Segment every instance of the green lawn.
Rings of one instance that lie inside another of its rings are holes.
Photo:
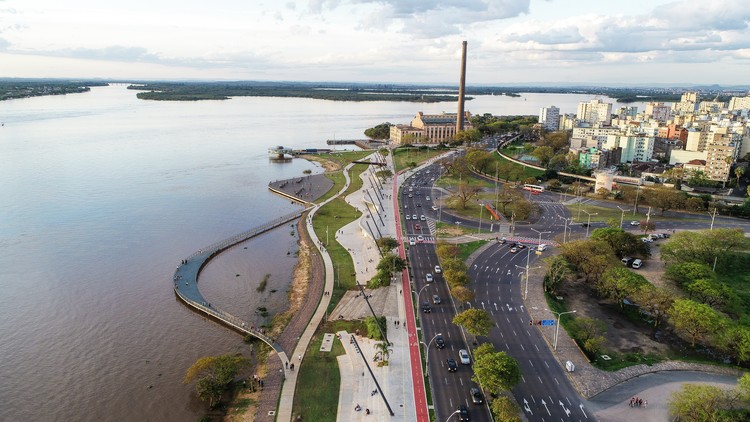
[[[497,153],[491,155],[496,161],[501,162],[506,162],[515,168],[518,168],[521,172],[522,175],[517,180],[522,180],[528,177],[532,177],[537,178],[541,176],[544,172],[540,170],[517,164],[508,160],[503,156]],[[506,149],[502,151],[507,154],[512,156],[514,152]]]
[[[435,185],[443,187],[450,190],[456,190],[458,185],[463,183],[468,186],[474,186],[482,188],[495,188],[495,183],[492,183],[483,179],[480,179],[476,177],[465,177],[461,178],[446,174],[442,176],[437,180],[436,179]]]
[[[321,155],[321,158],[328,159],[336,162],[343,167],[344,167],[353,161],[356,161],[361,159],[372,154],[374,151],[366,151],[358,150],[356,151],[339,151],[326,155]]]
[[[393,151],[393,155],[395,170],[397,172],[403,169],[411,167],[408,164],[412,162],[418,164],[424,161],[446,152],[446,150],[425,149],[407,148],[399,148],[394,150]]]
[[[306,421],[336,421],[338,406],[338,399],[341,381],[340,374],[336,357],[345,353],[343,346],[338,338],[335,339],[331,352],[320,352],[324,330],[319,330],[313,337],[306,351],[304,361],[299,366],[299,370],[296,389],[298,392],[294,397],[293,410],[292,408],[293,419],[299,416]]]
[[[459,259],[464,262],[467,260],[470,255],[482,246],[488,242],[484,240],[477,240],[479,241],[468,242],[470,243],[458,244],[457,246],[459,250]]]
[[[317,203],[321,203],[332,197],[338,193],[342,189],[345,184],[345,179],[342,171],[336,171],[338,172],[328,173],[325,176],[334,182],[334,184],[331,189],[317,200]]]

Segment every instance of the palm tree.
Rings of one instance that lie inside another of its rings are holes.
[[[376,356],[380,355],[383,361],[387,361],[389,356],[392,351],[392,349],[389,343],[385,342],[379,342],[375,344],[375,347],[377,351]]]
[[[737,184],[739,187],[740,179],[745,172],[745,171],[744,167],[736,167],[734,171],[735,175],[737,179]]]

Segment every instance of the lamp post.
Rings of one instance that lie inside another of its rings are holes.
[[[711,220],[710,231],[714,230],[713,229],[714,223],[715,218],[717,214],[717,208],[714,208],[713,212],[709,213],[710,217],[711,215]]]
[[[621,210],[621,215],[620,228],[622,229],[624,221],[624,213],[628,210],[627,208],[623,208],[618,205],[617,208]]]
[[[420,303],[420,300],[419,300],[421,292],[426,288],[430,286],[431,286],[431,284],[427,284],[421,288],[418,292],[415,292],[413,289],[412,292],[416,293],[417,297],[417,304],[419,307]]]
[[[484,207],[484,203],[480,203],[480,217],[479,221],[478,234],[480,234],[481,233],[482,217]]]
[[[567,242],[566,241],[566,238],[568,230],[568,225],[572,220],[572,218],[568,218],[560,217],[561,218],[564,220],[564,224],[563,243]]]
[[[524,300],[526,300],[527,295],[528,291],[529,273],[530,269],[538,269],[542,266],[538,266],[533,268],[529,268],[530,252],[531,249],[527,247],[527,260],[526,265],[525,267],[516,265],[517,268],[524,269],[525,271],[525,283],[524,296]]]
[[[538,246],[539,245],[541,244],[541,238],[542,234],[548,234],[552,232],[550,231],[540,231],[533,228],[529,228],[533,231],[539,234]]]
[[[587,239],[589,235],[589,231],[591,216],[594,215],[598,215],[598,213],[589,213],[588,211],[584,210],[582,211],[588,215],[588,217],[586,229],[586,237]]]
[[[420,342],[426,347],[426,351],[425,356],[426,357],[425,362],[426,370],[425,374],[429,377],[429,356],[430,346],[432,343],[437,337],[442,335],[441,333],[437,333],[425,346],[425,342]]]
[[[446,422],[447,422],[455,415],[461,412],[458,410],[455,411],[449,415],[447,419],[446,418]]]
[[[555,351],[557,346],[558,336],[559,331],[560,319],[562,315],[567,314],[576,313],[577,311],[576,310],[572,311],[568,311],[560,313],[548,309],[544,309],[546,310],[556,315],[557,315],[557,322],[554,340],[554,345],[553,347]]]

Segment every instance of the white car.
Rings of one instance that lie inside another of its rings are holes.
[[[424,241],[424,237],[422,235],[418,235],[420,236],[417,236],[417,240],[418,242],[422,242]]]
[[[433,275],[431,273],[427,273],[426,276],[426,281],[428,282],[432,282],[433,280]]]
[[[431,207],[433,211],[438,211],[438,207],[434,205]]]
[[[427,218],[423,215],[420,215],[420,219],[421,221],[425,221],[426,219]]]
[[[430,201],[430,196],[426,196],[425,199],[426,201]]]
[[[635,221],[630,221],[630,225],[633,226],[639,226],[641,222],[633,220]]]
[[[437,264],[434,268],[435,273],[441,273],[442,271],[440,266],[438,265]]]
[[[416,245],[416,242],[414,237],[410,237],[412,238],[409,238],[409,244],[412,246]]]
[[[405,215],[406,220],[410,220],[411,218],[411,216],[407,214],[406,217]]]
[[[413,220],[417,220],[418,218],[416,214],[413,214],[412,217]]]
[[[468,365],[471,363],[470,356],[467,350],[463,349],[462,348],[459,352],[460,362],[463,364]]]

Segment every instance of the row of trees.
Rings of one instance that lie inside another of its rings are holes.
[[[451,295],[463,306],[464,303],[472,301],[475,296],[473,292],[467,286],[470,281],[468,274],[466,264],[460,259],[458,247],[444,242],[439,242],[436,246],[436,251],[442,267],[444,277],[449,287]]]

